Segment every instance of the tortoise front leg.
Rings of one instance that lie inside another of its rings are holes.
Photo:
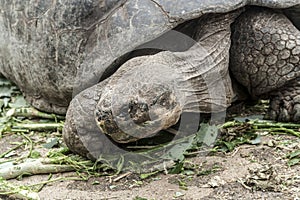
[[[232,35],[233,44],[231,50],[231,64],[230,68],[237,81],[241,83],[247,88],[253,99],[264,98],[270,99],[270,106],[269,117],[279,121],[294,121],[299,122],[300,102],[299,98],[300,56],[300,32],[289,20],[284,14],[272,11],[267,9],[256,8],[245,12],[237,19],[233,27],[233,37]]]

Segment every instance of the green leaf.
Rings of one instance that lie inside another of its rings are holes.
[[[20,108],[29,107],[29,105],[25,99],[22,95],[17,95],[19,96],[16,96],[13,103],[9,103],[9,107],[14,108]]]
[[[226,141],[222,142],[226,147],[228,150],[228,151],[232,151],[235,147],[237,145],[233,142],[224,142]]]
[[[287,162],[288,164],[288,166],[292,166],[298,164],[300,162],[300,158],[294,158],[292,159]]]
[[[141,179],[146,179],[158,173],[160,171],[156,171],[154,172],[142,174],[140,176]]]
[[[162,157],[165,159],[176,161],[183,161],[184,159],[184,153],[191,147],[193,142],[193,138],[189,138],[188,141],[177,144],[176,144],[169,149]]]
[[[40,158],[41,156],[40,152],[36,151],[32,151],[30,157],[33,158]]]
[[[287,155],[287,157],[291,159],[299,156],[300,154],[300,150],[296,150],[298,151],[295,151]]]
[[[210,125],[206,123],[202,123],[200,126],[200,130],[197,132],[194,140],[193,143],[196,147],[198,147],[203,144],[210,146],[216,142],[216,139],[218,135],[219,131],[218,127],[214,125]]]
[[[176,192],[174,196],[176,198],[178,198],[184,196],[184,194],[180,192]]]
[[[59,139],[57,138],[53,138],[49,140],[51,141],[43,145],[44,148],[50,149],[59,144]]]
[[[12,123],[10,118],[6,117],[0,117],[0,134],[10,130],[12,126]]]
[[[0,98],[7,97],[11,97],[14,92],[15,94],[18,90],[18,88],[9,81],[3,78],[0,78]]]
[[[170,174],[177,174],[181,173],[184,169],[183,165],[184,167],[184,162],[180,162],[178,163],[171,169],[169,171]]]
[[[99,185],[101,183],[99,181],[95,181],[91,184],[94,185]]]
[[[0,96],[1,98],[6,97],[11,97],[13,92],[15,91],[10,87],[8,86],[3,86],[1,87],[0,88]]]
[[[13,83],[4,77],[0,77],[0,87],[5,86],[11,86],[12,84]]]
[[[256,145],[261,143],[261,137],[259,135],[254,139],[250,140],[249,143],[253,145]]]

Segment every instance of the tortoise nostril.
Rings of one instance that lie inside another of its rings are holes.
[[[149,114],[149,108],[147,103],[135,100],[131,100],[128,105],[128,112],[130,116],[130,118],[135,122],[133,123],[139,124],[143,123],[147,121],[151,120]]]

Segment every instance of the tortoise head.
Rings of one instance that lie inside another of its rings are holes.
[[[169,78],[164,77],[162,68],[153,71],[153,68],[147,72],[139,68],[139,74],[135,73],[128,73],[116,82],[112,81],[103,91],[102,95],[96,109],[95,114],[96,121],[98,126],[101,130],[115,141],[119,143],[124,143],[133,142],[143,138],[149,137],[154,135],[161,130],[166,129],[177,123],[182,112],[183,105],[181,100],[182,96],[178,95],[176,88],[177,87],[172,80],[177,76],[165,75]]]

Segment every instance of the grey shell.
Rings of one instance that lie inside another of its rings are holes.
[[[300,4],[299,0],[177,0],[70,0],[66,1],[42,0],[0,0],[0,72],[19,86],[29,101],[36,107],[42,110],[64,114],[72,97],[78,93],[102,80],[106,71],[114,67],[113,63],[121,56],[131,51],[139,45],[154,39],[183,22],[200,16],[206,13],[225,13],[247,5],[255,5],[276,8],[286,8]],[[289,13],[299,27],[299,7],[295,7]]]

